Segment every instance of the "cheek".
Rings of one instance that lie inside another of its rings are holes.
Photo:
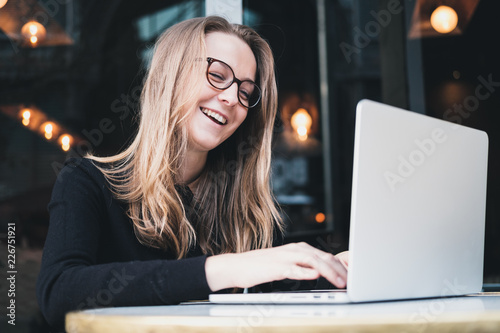
[[[201,87],[199,95],[199,101],[201,101],[209,99],[216,95],[219,92],[212,87],[207,84],[209,83],[205,84]]]

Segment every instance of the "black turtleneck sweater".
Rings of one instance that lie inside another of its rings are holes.
[[[59,174],[53,190],[51,201],[49,205],[50,223],[42,260],[42,265],[37,284],[37,295],[40,308],[48,323],[56,330],[63,330],[65,313],[86,308],[172,304],[190,300],[206,299],[210,291],[206,278],[204,265],[206,260],[199,247],[192,248],[185,259],[176,260],[176,256],[170,251],[158,250],[142,245],[135,236],[131,220],[126,215],[126,204],[117,200],[112,194],[102,173],[87,159],[70,159]],[[185,206],[191,205],[192,193],[187,189],[178,187],[178,191],[181,195]]]

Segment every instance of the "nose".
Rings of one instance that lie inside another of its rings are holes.
[[[219,100],[225,103],[230,106],[233,106],[239,103],[238,96],[238,85],[235,81],[231,86],[226,89],[221,91],[218,95]]]

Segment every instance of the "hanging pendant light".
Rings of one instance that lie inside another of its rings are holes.
[[[434,29],[438,32],[444,34],[448,33],[454,30],[458,23],[458,17],[456,12],[452,7],[442,5],[436,8],[432,13],[430,19],[431,24]]]
[[[38,22],[32,20],[23,25],[21,32],[23,36],[29,43],[32,47],[35,47],[45,39],[46,35],[46,30],[44,26]]]

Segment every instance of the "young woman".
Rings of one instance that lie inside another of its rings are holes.
[[[273,241],[283,228],[269,185],[272,134],[277,108],[277,94],[272,53],[267,43],[255,32],[246,26],[230,24],[222,18],[208,17],[184,21],[165,31],[159,38],[141,96],[140,125],[135,139],[126,150],[115,156],[100,158],[94,156],[70,160],[58,176],[49,206],[50,223],[37,290],[41,311],[52,326],[62,328],[66,311],[93,307],[173,304],[189,300],[206,299],[209,293],[236,287],[243,288],[285,279],[310,280],[322,276],[338,287],[344,287],[346,279],[345,261],[303,243],[272,247]]]

